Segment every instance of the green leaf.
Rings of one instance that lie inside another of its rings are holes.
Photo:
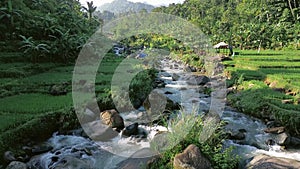
[[[8,0],[8,11],[11,13],[13,11],[12,4],[12,0]]]

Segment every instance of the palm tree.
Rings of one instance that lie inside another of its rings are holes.
[[[86,10],[88,13],[88,17],[91,23],[92,16],[95,11],[96,11],[97,7],[93,5],[93,1],[90,2],[87,2],[87,8],[85,7],[83,7],[85,11]]]

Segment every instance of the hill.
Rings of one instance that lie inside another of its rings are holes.
[[[98,7],[98,11],[99,9],[101,12],[105,11],[109,11],[114,13],[115,14],[125,13],[130,12],[138,12],[144,9],[146,9],[148,12],[155,8],[154,7],[154,6],[148,4],[140,3],[141,2],[136,3],[125,0],[116,0],[110,3],[103,4],[102,6]]]

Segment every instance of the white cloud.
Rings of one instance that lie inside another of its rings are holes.
[[[162,0],[164,1],[158,0],[130,0],[128,1],[135,2],[140,2],[150,4],[154,6],[167,5],[173,3],[181,3],[185,1],[183,0]],[[94,6],[97,6],[98,7],[106,3],[109,3],[113,1],[114,0],[93,0]],[[81,4],[83,4],[85,7],[87,1],[92,1],[90,0],[80,0]]]

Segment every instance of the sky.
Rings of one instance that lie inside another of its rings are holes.
[[[155,6],[167,5],[173,3],[181,3],[185,1],[183,0],[129,0],[127,1],[136,2],[140,2],[149,4]],[[109,3],[113,1],[114,0],[93,0],[94,6],[97,6],[98,7],[104,4],[105,3]],[[89,1],[93,1],[91,0],[80,0],[81,4],[86,5],[86,2]]]

